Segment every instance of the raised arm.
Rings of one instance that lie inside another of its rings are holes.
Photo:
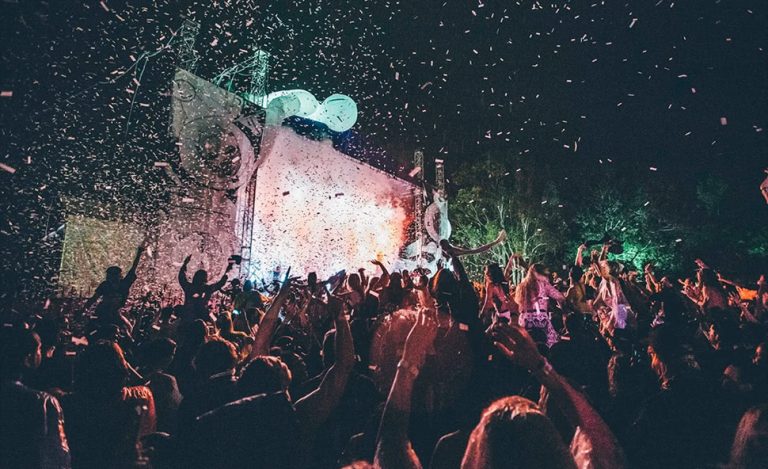
[[[573,427],[581,430],[581,436],[585,438],[587,447],[590,466],[597,469],[620,468],[625,467],[623,452],[611,430],[583,395],[572,387],[551,365],[539,352],[535,343],[524,329],[514,326],[499,324],[494,329],[492,334],[497,348],[511,361],[519,366],[528,369],[549,392],[554,403],[563,413]]]
[[[96,289],[94,293],[86,302],[83,307],[83,309],[87,311],[90,307],[92,307],[95,303],[102,295],[102,286],[100,285]]]
[[[610,245],[607,241],[606,243],[604,243],[600,252],[598,260],[599,261],[607,260],[607,256],[609,251]]]
[[[429,314],[422,310],[418,315],[414,324],[406,340],[402,358],[398,364],[394,380],[384,409],[378,434],[374,465],[382,469],[420,469],[422,466],[414,450],[408,437],[408,432],[413,386],[416,379],[425,360],[427,351],[437,335],[437,324]]]
[[[254,338],[254,342],[250,353],[249,360],[260,355],[268,355],[271,341],[278,322],[278,314],[281,308],[287,299],[290,292],[290,282],[286,281],[267,309]]]
[[[515,267],[517,258],[517,254],[513,253],[509,258],[505,266],[503,271],[504,277],[508,280],[510,280],[510,276],[512,272],[512,271]]]
[[[314,435],[316,430],[324,423],[337,406],[345,391],[349,376],[355,364],[354,347],[350,327],[345,315],[342,301],[334,297],[329,297],[329,311],[333,315],[336,333],[334,339],[335,362],[326,374],[317,389],[298,401],[295,406],[300,419],[308,436]]]
[[[125,277],[131,276],[135,276],[136,270],[141,259],[142,255],[146,249],[147,240],[145,237],[137,248],[135,256],[133,261],[131,267]]]
[[[646,285],[646,289],[650,295],[651,294],[659,292],[661,288],[659,282],[655,278],[653,270],[653,264],[649,262],[644,268],[645,277]]]
[[[211,292],[215,292],[221,290],[226,284],[228,280],[228,272],[232,269],[234,265],[234,261],[230,260],[227,265],[225,272],[220,279],[216,283],[209,286]]]
[[[471,282],[462,263],[458,257],[452,257],[451,260],[455,274],[460,283],[464,284],[468,284],[472,286]]]
[[[381,262],[375,259],[370,261],[372,262],[371,263],[377,266],[382,270],[382,274],[379,280],[378,285],[382,286],[387,285],[387,281],[389,277],[389,273],[385,265]]]
[[[493,304],[492,284],[486,280],[483,299],[482,304],[480,311],[481,314],[492,308]]]
[[[546,285],[546,290],[547,296],[551,299],[555,300],[558,304],[562,304],[565,300],[565,296],[550,283],[547,280]]]
[[[583,243],[578,247],[575,261],[575,265],[581,267],[583,267],[583,254],[584,252],[587,248],[586,244]]]
[[[185,290],[189,287],[190,283],[187,279],[187,266],[191,258],[191,255],[188,255],[184,260],[178,274],[178,280],[181,287]]]

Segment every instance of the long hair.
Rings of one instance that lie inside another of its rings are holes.
[[[539,281],[536,275],[546,275],[546,271],[544,265],[539,263],[534,263],[529,268],[525,277],[515,290],[515,301],[521,309],[526,307],[526,305],[529,299],[538,297],[539,293]]]
[[[480,421],[471,433],[461,465],[462,469],[535,469],[576,468],[573,458],[554,425],[541,411],[535,403],[518,395],[500,399],[492,403],[483,413]]]
[[[505,294],[509,295],[509,285],[500,266],[496,263],[487,263],[485,270],[485,275],[488,280],[493,284],[501,287]]]
[[[746,412],[741,419],[734,438],[728,469],[752,469],[762,468],[768,459],[768,405],[764,404],[759,406],[753,407]]]

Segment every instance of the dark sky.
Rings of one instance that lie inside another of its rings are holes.
[[[116,200],[158,182],[152,171],[155,146],[163,146],[173,53],[162,51],[145,62],[140,54],[160,50],[181,24],[184,13],[203,23],[197,46],[202,57],[199,72],[206,77],[250,54],[256,44],[273,54],[269,89],[305,88],[321,98],[338,91],[356,99],[361,115],[356,129],[386,150],[392,161],[404,166],[415,148],[424,148],[428,156],[445,158],[449,173],[462,162],[479,160],[489,153],[520,155],[535,179],[540,163],[560,169],[546,172],[555,185],[573,173],[582,180],[598,179],[606,165],[614,165],[617,173],[636,177],[637,184],[657,175],[672,184],[691,187],[709,174],[721,175],[744,202],[745,213],[763,206],[757,188],[767,165],[768,2],[735,0],[518,2],[508,1],[231,1],[109,1],[98,2],[2,0],[0,88],[13,96],[0,98],[0,161],[17,172],[0,171],[3,198],[26,201],[15,210],[37,212],[57,201],[61,192],[100,192]]]

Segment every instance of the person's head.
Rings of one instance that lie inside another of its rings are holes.
[[[539,263],[533,263],[529,268],[526,275],[526,279],[530,279],[532,281],[548,281],[549,277],[548,274],[548,270],[543,264]]]
[[[356,291],[358,291],[362,289],[362,285],[361,280],[359,274],[355,273],[351,273],[348,277],[347,280],[348,286],[351,290]]]
[[[194,362],[197,375],[202,380],[206,380],[214,375],[232,370],[233,371],[237,363],[237,353],[233,344],[227,341],[217,337],[212,337],[204,344],[203,344],[195,357]]]
[[[429,282],[429,291],[431,295],[435,300],[439,309],[444,309],[448,308],[450,302],[458,296],[459,285],[453,273],[447,269],[441,268]]]
[[[42,346],[43,353],[58,345],[61,332],[62,329],[59,323],[55,320],[51,318],[44,318],[38,322],[34,328],[34,330],[39,336]]]
[[[686,352],[685,347],[683,346],[681,337],[677,330],[665,324],[655,329],[650,335],[650,341],[647,350],[651,360],[651,367],[658,377],[663,387],[667,385],[670,380],[676,376],[685,365],[684,360]]]
[[[188,325],[183,332],[183,339],[182,346],[185,347],[196,348],[203,344],[208,334],[208,330],[204,321],[197,319]]]
[[[543,264],[535,263],[529,267],[525,277],[515,290],[515,301],[523,308],[526,303],[526,298],[533,298],[538,295],[539,287],[539,283],[548,281],[548,273],[546,268]]]
[[[565,325],[571,339],[575,341],[578,341],[586,336],[586,326],[585,322],[587,319],[584,314],[576,312],[568,314],[565,319]]]
[[[310,272],[307,276],[307,282],[308,286],[313,287],[317,284],[317,273],[315,272]]]
[[[216,320],[216,325],[221,332],[231,332],[233,329],[233,323],[231,313],[226,311],[219,314]]]
[[[571,285],[575,285],[581,282],[584,273],[582,268],[578,266],[574,265],[569,270],[568,277]]]
[[[390,275],[388,287],[391,289],[401,289],[403,285],[402,284],[402,275],[398,272],[392,272]]]
[[[176,343],[172,339],[166,338],[158,338],[146,344],[142,351],[143,364],[147,370],[163,370],[167,368],[173,360],[176,350]]]
[[[111,266],[106,269],[106,278],[107,282],[114,283],[119,282],[122,278],[122,269],[117,266]]]
[[[480,421],[471,433],[461,465],[462,469],[523,469],[576,468],[574,460],[554,425],[541,411],[536,404],[527,399],[517,396],[512,396],[500,399],[492,403],[483,413]]]
[[[85,349],[75,364],[74,385],[75,392],[80,392],[85,394],[110,396],[120,393],[130,374],[130,370],[120,346],[113,342],[103,340],[91,345]]]
[[[254,289],[254,285],[253,281],[249,279],[250,280],[245,280],[245,282],[243,284],[243,291],[245,292],[249,292],[253,290]]]
[[[197,270],[193,276],[192,283],[193,285],[198,287],[206,285],[208,281],[208,275],[207,271],[201,269]]]
[[[496,263],[488,263],[485,267],[484,276],[486,281],[495,284],[503,284],[506,280],[502,270],[500,266]]]
[[[31,330],[19,328],[10,328],[3,331],[2,352],[2,369],[0,369],[3,378],[18,378],[23,374],[25,370],[33,370],[39,367],[42,359],[41,348],[41,342],[39,336]]]
[[[741,419],[735,435],[731,451],[730,461],[726,467],[730,469],[753,469],[764,468],[768,457],[768,403],[748,409]]]
[[[292,379],[291,373],[287,365],[278,357],[262,355],[255,358],[246,365],[238,381],[238,385],[243,396],[247,396],[265,393],[271,393],[287,391]]]
[[[604,278],[617,277],[621,270],[621,265],[614,261],[605,260],[601,260],[598,265],[599,265],[599,272],[600,276]]]
[[[402,283],[405,289],[406,288],[412,288],[414,285],[413,279],[410,272],[407,270],[403,270],[402,273]]]

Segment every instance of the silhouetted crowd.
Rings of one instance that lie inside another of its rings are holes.
[[[763,275],[753,283],[728,280],[700,259],[690,278],[669,278],[647,264],[641,272],[612,258],[613,241],[605,240],[601,251],[582,245],[570,270],[558,273],[514,255],[506,266],[487,264],[482,282],[471,281],[461,260],[471,253],[446,243],[438,271],[389,272],[384,262],[322,279],[312,272],[305,278],[291,277],[290,270],[266,282],[230,280],[226,274],[212,283],[203,269],[188,277],[188,256],[177,277],[184,303],[170,304],[153,292],[141,297],[131,291],[144,247],[140,246],[129,272],[111,266],[91,299],[52,298],[29,313],[3,310],[0,468],[145,468],[420,468],[768,468],[768,286]]]

